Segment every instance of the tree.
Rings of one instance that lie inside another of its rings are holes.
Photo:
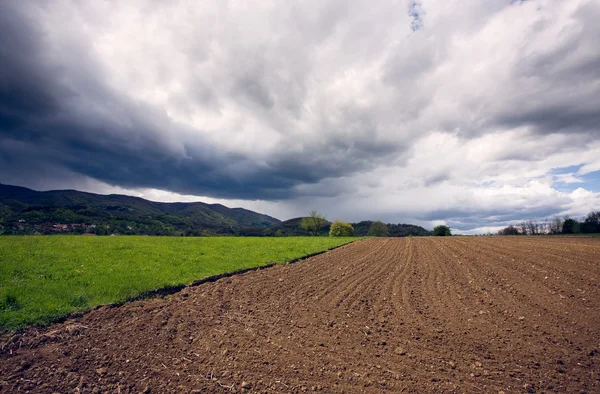
[[[556,217],[551,221],[550,226],[550,232],[553,234],[559,234],[562,232],[563,222],[561,218],[560,217]]]
[[[596,233],[600,232],[600,211],[596,211],[598,212],[590,212],[587,216],[583,223],[582,228],[582,232],[587,233]]]
[[[371,225],[368,232],[368,236],[381,237],[387,237],[389,233],[388,228],[388,226],[384,223],[380,221],[376,221],[371,224]]]
[[[541,226],[541,233],[544,234],[550,234],[551,232],[551,226],[549,220],[546,218]]]
[[[301,226],[304,230],[308,231],[313,235],[318,235],[320,229],[324,227],[327,223],[325,216],[321,214],[314,210],[310,212],[309,217],[302,218],[301,222]]]
[[[528,226],[526,221],[522,221],[519,225],[520,231],[522,235],[528,235]]]
[[[530,220],[526,223],[527,233],[530,235],[538,235],[540,226],[539,225],[536,221]]]
[[[498,232],[499,235],[518,235],[520,234],[519,229],[511,225],[503,229]]]
[[[579,228],[579,223],[574,219],[567,217],[566,217],[563,223],[562,229],[562,233],[565,234],[573,234],[578,232]]]
[[[346,237],[354,235],[354,228],[349,223],[337,220],[331,224],[329,233],[330,237]]]
[[[450,227],[443,225],[439,225],[435,227],[434,228],[432,234],[432,235],[437,236],[452,236]]]

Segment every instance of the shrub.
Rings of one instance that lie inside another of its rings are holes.
[[[334,237],[353,236],[354,234],[354,228],[349,223],[337,220],[331,224],[330,230],[330,234],[329,232],[330,237]]]
[[[384,237],[388,236],[388,226],[384,223],[380,221],[376,221],[371,224],[371,225],[368,232],[368,236],[380,237]]]
[[[432,235],[437,236],[449,236],[453,235],[451,233],[450,227],[443,225],[437,225],[433,230]]]

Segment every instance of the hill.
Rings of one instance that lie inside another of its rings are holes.
[[[420,226],[409,224],[387,224],[390,237],[419,236],[425,236],[430,235],[431,232]],[[282,234],[287,236],[296,235],[310,235],[309,232],[301,228],[301,224],[302,216],[284,221],[280,224],[279,228]],[[371,221],[363,221],[356,223],[351,223],[355,231],[355,236],[367,236],[369,228],[373,222]],[[328,235],[330,227],[330,222],[320,230],[320,235]]]
[[[22,187],[0,184],[0,234],[18,234],[87,233],[99,235],[115,234],[134,235],[229,235],[256,236],[306,236],[311,234],[300,227],[302,216],[284,221],[262,214],[241,208],[229,208],[220,204],[208,204],[200,202],[182,203],[165,203],[149,201],[142,198],[124,195],[103,195],[72,190],[37,191]],[[409,224],[388,224],[389,236],[429,235],[429,231],[422,227]],[[356,236],[366,236],[372,221],[363,221],[358,223],[352,223]],[[319,231],[322,236],[328,235],[330,222]]]
[[[229,208],[219,204],[208,204],[200,202],[184,203],[167,203],[153,202],[137,197],[122,195],[102,195],[71,190],[63,190],[39,192],[27,188],[0,184],[0,229],[5,233],[55,233],[59,232],[90,233],[101,235],[109,233],[153,235],[209,235],[213,234],[246,235],[271,235],[271,228],[280,226],[281,221],[272,217],[241,208]]]
[[[311,235],[311,233],[301,228],[301,221],[304,217],[297,217],[282,222],[278,228],[284,236],[307,236]],[[327,222],[327,225],[322,228],[319,233],[320,236],[326,236],[329,234],[330,222]]]
[[[430,235],[431,232],[420,226],[409,224],[387,224],[390,237],[421,236],[425,236]],[[352,223],[353,228],[354,226],[356,236],[367,236],[370,227],[373,221],[362,221],[358,223]]]

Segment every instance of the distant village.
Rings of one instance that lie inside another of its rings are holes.
[[[115,230],[111,232],[111,226],[107,224],[102,225],[82,223],[57,223],[47,222],[40,224],[30,224],[24,219],[20,219],[6,225],[0,224],[0,234],[61,234],[68,233],[86,235],[119,235],[119,232]],[[133,226],[126,226],[127,231],[133,231]]]

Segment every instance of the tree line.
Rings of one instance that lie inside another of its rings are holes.
[[[517,225],[511,225],[499,231],[498,235],[534,235],[557,234],[583,234],[600,233],[600,211],[597,211],[589,213],[586,217],[579,220],[568,216],[560,217],[556,217],[552,219],[547,219],[541,222],[533,220],[523,221]]]
[[[301,229],[314,236],[324,235],[329,234],[329,236],[362,236],[385,237],[424,236],[434,235],[439,236],[451,236],[451,229],[445,225],[436,226],[433,231],[428,231],[420,226],[408,224],[387,224],[381,221],[363,221],[356,223],[350,223],[338,220],[331,223],[327,220],[325,215],[313,210],[309,214],[309,216],[301,218],[299,225]]]

